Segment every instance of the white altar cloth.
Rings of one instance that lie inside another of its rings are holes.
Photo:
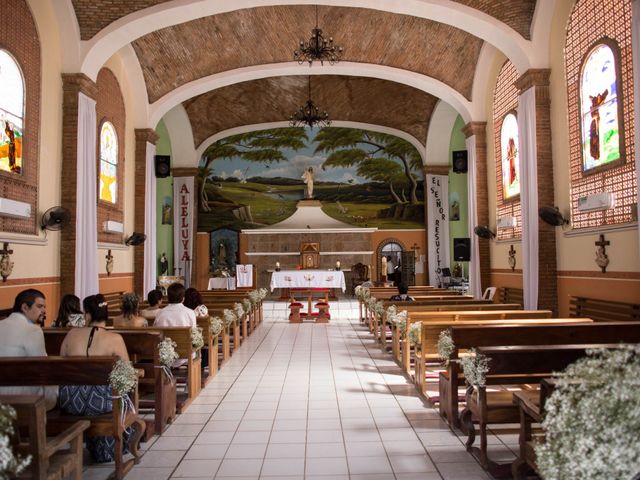
[[[236,281],[235,277],[213,277],[209,279],[208,286],[208,290],[218,289],[235,290],[236,288]]]
[[[272,292],[276,288],[341,288],[343,292],[346,290],[346,285],[343,271],[309,270],[294,270],[292,271],[281,271],[272,273],[270,287]]]

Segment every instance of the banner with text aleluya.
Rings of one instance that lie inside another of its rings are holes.
[[[442,268],[449,267],[449,217],[448,194],[448,176],[426,174],[425,198],[427,205],[428,256],[429,270],[429,285],[437,285],[442,284]]]
[[[174,263],[177,275],[185,276],[185,286],[189,287],[190,283],[192,262],[191,264],[193,241],[194,203],[194,177],[174,177],[173,181],[174,189]]]

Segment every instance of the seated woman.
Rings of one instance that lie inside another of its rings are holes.
[[[414,298],[408,295],[408,286],[403,283],[399,283],[397,289],[398,287],[398,294],[394,295],[389,299],[392,301],[414,301]]]
[[[160,310],[161,305],[162,301],[162,292],[158,289],[154,289],[149,292],[147,298],[148,304],[149,306],[147,308],[140,311],[140,315],[146,319],[151,321],[155,320],[157,314]]]
[[[87,327],[73,328],[67,334],[62,344],[60,356],[117,356],[124,360],[129,360],[128,353],[122,336],[116,333],[110,332],[104,328],[108,317],[106,301],[100,293],[84,299],[83,304]],[[100,415],[111,412],[113,408],[112,390],[110,385],[64,385],[59,388],[59,404],[62,411],[72,415]],[[115,438],[103,436],[100,437],[87,437],[86,446],[94,461],[98,463],[114,461]],[[124,438],[126,447],[131,433],[130,428],[125,434]]]
[[[197,289],[193,288],[188,288],[185,292],[185,297],[183,303],[186,307],[194,311],[196,317],[204,317],[208,316],[208,308],[203,303],[202,297],[200,293]]]
[[[139,299],[136,293],[130,292],[122,294],[121,307],[122,314],[113,318],[113,327],[118,328],[147,327],[148,323],[146,319],[139,315]]]
[[[66,294],[61,300],[57,318],[53,323],[52,326],[61,328],[70,327],[83,327],[85,324],[84,314],[80,308],[80,300],[77,296],[70,294]]]

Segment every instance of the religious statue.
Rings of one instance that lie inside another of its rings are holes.
[[[387,278],[387,262],[388,262],[387,258],[384,254],[381,259],[381,280],[386,282]]]
[[[600,267],[603,273],[606,272],[606,268],[610,262],[610,261],[606,253],[604,245],[600,245],[596,250],[596,256],[595,260],[596,264]]]
[[[105,256],[106,262],[105,268],[108,276],[112,273],[114,264],[114,258],[112,254],[110,249],[109,248],[107,255]]]
[[[221,240],[218,245],[218,265],[219,267],[226,266],[226,248],[225,244],[223,240]]]
[[[305,197],[312,200],[313,196],[314,173],[312,167],[308,167],[304,172],[302,176],[303,180],[306,185],[306,193]]]
[[[160,275],[165,276],[167,275],[168,271],[169,264],[167,259],[165,253],[162,253],[159,263],[159,271]]]
[[[3,282],[6,282],[7,277],[11,274],[13,269],[14,263],[10,261],[9,253],[3,253],[0,257],[0,276],[2,276]]]

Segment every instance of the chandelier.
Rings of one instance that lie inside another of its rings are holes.
[[[332,65],[341,59],[343,48],[333,45],[333,38],[329,36],[328,40],[323,37],[322,30],[318,28],[318,5],[315,6],[316,18],[316,25],[312,32],[311,36],[307,42],[300,40],[299,49],[294,51],[294,59],[301,64],[308,62],[310,67],[314,60],[319,60],[322,66],[324,61],[328,61]]]
[[[294,114],[290,116],[290,126],[295,127],[307,125],[311,128],[315,126],[324,127],[330,126],[331,121],[327,112],[325,111],[321,111],[314,103],[311,99],[311,81],[309,76],[308,83],[308,99],[305,104],[298,109]]]

